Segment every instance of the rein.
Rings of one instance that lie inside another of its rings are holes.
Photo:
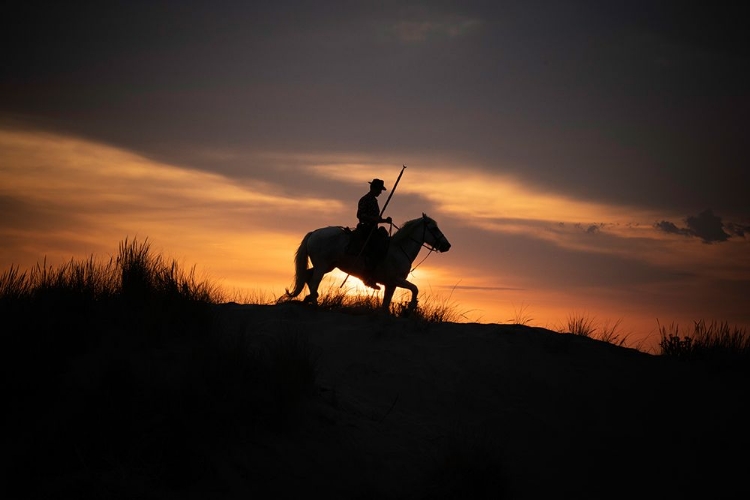
[[[420,240],[412,236],[411,233],[407,237],[412,241],[419,243],[421,247],[425,248],[429,251],[425,256],[418,264],[411,268],[410,273],[411,273],[429,257],[432,253],[436,251],[435,246],[429,245],[425,242],[425,238],[427,229],[427,224],[422,219],[423,232],[422,239]],[[408,259],[413,262],[413,258],[412,258],[407,254],[402,245],[399,244],[399,247]],[[393,223],[392,226],[398,230],[402,229]]]

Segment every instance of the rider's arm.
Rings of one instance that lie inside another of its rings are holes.
[[[388,223],[388,224],[392,223],[392,217],[382,218],[380,216],[366,215],[359,218],[365,222],[376,223]]]

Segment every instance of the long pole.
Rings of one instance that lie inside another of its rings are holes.
[[[380,213],[380,217],[382,217],[388,204],[396,189],[406,167],[406,165],[402,164],[402,169]],[[358,256],[359,257],[369,241],[372,231],[371,231],[364,243],[362,247]],[[341,289],[348,279],[349,275],[348,273],[340,286]]]
[[[381,219],[383,215],[388,204],[396,189],[406,167],[406,165],[402,165],[402,169],[384,205],[380,213],[380,214]]]

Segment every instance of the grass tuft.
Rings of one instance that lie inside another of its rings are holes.
[[[522,303],[517,310],[514,304],[514,312],[513,317],[508,320],[509,323],[517,325],[521,325],[526,326],[530,324],[533,320],[529,313],[528,309],[528,305]]]
[[[727,367],[747,366],[750,356],[750,337],[745,329],[730,325],[726,322],[714,322],[707,323],[703,320],[694,322],[692,335],[680,336],[679,325],[673,323],[668,327],[659,324],[659,330],[661,338],[659,345],[662,355],[685,360],[706,361],[716,365],[723,365]]]
[[[571,334],[602,341],[619,346],[625,346],[630,335],[621,332],[621,318],[613,322],[605,321],[600,323],[594,316],[584,313],[570,313],[564,326],[558,328],[558,332]]]
[[[572,313],[568,315],[566,323],[563,332],[584,337],[591,338],[596,331],[595,317],[585,314]]]

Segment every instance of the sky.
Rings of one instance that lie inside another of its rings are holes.
[[[1,21],[4,52],[0,75],[0,269],[64,264],[74,258],[110,258],[123,240],[149,240],[152,250],[196,269],[225,288],[279,297],[292,282],[294,252],[306,231],[331,225],[355,227],[357,202],[373,178],[382,178],[389,189],[379,201],[398,226],[425,213],[435,219],[453,247],[444,254],[421,252],[409,279],[419,286],[421,297],[449,303],[465,321],[505,323],[520,319],[555,330],[574,316],[585,316],[637,339],[658,340],[659,324],[690,332],[695,321],[722,322],[750,329],[750,218],[747,119],[750,114],[750,39],[736,3],[695,6],[682,2],[304,2],[130,2],[88,4],[23,2]],[[328,286],[340,287],[347,275],[332,272]],[[354,278],[345,284],[353,293],[363,290]]]

